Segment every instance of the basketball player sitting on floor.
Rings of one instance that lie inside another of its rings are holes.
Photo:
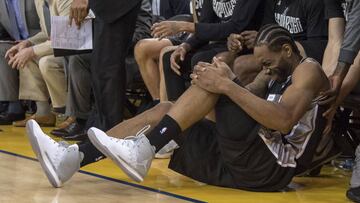
[[[307,171],[324,127],[325,121],[321,115],[325,108],[317,104],[319,92],[329,89],[329,82],[320,65],[314,59],[301,57],[293,39],[287,30],[277,25],[267,25],[259,31],[254,52],[257,59],[263,66],[263,70],[252,83],[244,88],[227,65],[215,58],[213,63],[198,63],[192,75],[192,87],[185,92],[175,104],[163,103],[136,117],[119,124],[106,133],[96,128],[89,129],[88,133],[91,143],[107,157],[112,159],[127,175],[136,181],[143,181],[149,169],[155,153],[172,140],[176,141],[180,147],[176,149],[170,161],[169,168],[194,179],[208,184],[254,191],[278,191],[287,186],[295,175]],[[81,144],[68,145],[55,142],[41,130],[34,120],[27,122],[27,132],[34,150],[49,180],[54,187],[59,187],[73,175],[80,167],[95,161],[93,149],[85,151]],[[203,118],[213,110],[215,111],[215,118]]]

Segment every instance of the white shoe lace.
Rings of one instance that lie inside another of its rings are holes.
[[[147,125],[144,127],[139,131],[138,132],[136,135],[136,138],[138,136],[146,133],[146,131],[147,131],[152,127],[149,125]]]
[[[143,134],[150,129],[151,126],[149,125],[147,125],[144,127],[139,131],[137,133],[135,136],[128,136],[122,139],[117,138],[113,137],[110,137],[110,140],[115,142],[117,143],[121,141],[122,140],[133,140]]]
[[[142,128],[142,129],[137,132],[135,136],[128,136],[123,139],[125,140],[133,140],[141,135],[145,134],[151,127],[150,125],[146,125],[146,126]]]

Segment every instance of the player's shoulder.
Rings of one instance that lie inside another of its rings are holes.
[[[303,59],[302,59],[298,66],[295,70],[294,73],[299,72],[299,73],[308,72],[314,72],[312,71],[319,72],[323,72],[322,68],[320,64],[317,60],[316,60],[312,58],[308,57]]]
[[[301,63],[296,68],[293,73],[293,79],[296,80],[304,81],[311,80],[315,82],[321,82],[324,80],[326,80],[325,74],[319,62],[312,58],[305,58],[307,59],[303,59]]]

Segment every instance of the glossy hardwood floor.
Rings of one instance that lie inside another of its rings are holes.
[[[259,202],[276,203],[332,203],[349,202],[344,195],[348,186],[350,174],[330,167],[325,168],[320,177],[312,178],[305,177],[295,178],[292,184],[293,191],[272,193],[257,193],[210,186],[192,180],[167,169],[168,160],[154,160],[149,174],[144,182],[140,184],[133,182],[112,163],[108,160],[104,160],[84,168],[60,189],[53,189],[41,170],[39,163],[34,160],[34,156],[23,128],[16,128],[9,126],[0,126],[0,172],[0,203],[7,202],[23,203],[28,202],[83,202],[87,203],[96,202],[143,202],[220,202],[229,203],[234,202],[255,203]],[[50,128],[44,130],[49,133]]]

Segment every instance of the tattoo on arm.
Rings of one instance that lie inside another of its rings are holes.
[[[339,76],[341,77],[345,77],[348,72],[349,68],[350,68],[350,64],[348,64],[344,62],[338,62],[338,63],[333,75]]]

